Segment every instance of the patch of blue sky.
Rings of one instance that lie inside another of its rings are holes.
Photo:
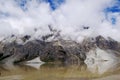
[[[115,0],[115,3],[111,6],[105,9],[107,12],[114,12],[112,13],[116,12],[120,12],[120,0]]]
[[[107,21],[108,19],[114,26],[116,23],[116,17],[114,15],[109,17],[109,12],[111,15],[111,13],[115,14],[113,13],[120,13],[120,0],[116,0],[116,3],[115,1],[114,5],[111,6],[106,8],[104,11],[106,16]]]
[[[107,12],[111,12],[115,13],[116,12],[120,12],[120,4],[119,6],[117,5],[112,6],[114,7],[110,7],[106,9]]]
[[[28,10],[27,9],[27,6],[26,5],[28,1],[31,1],[29,0],[15,0],[15,2],[16,2],[19,7],[20,5],[20,8],[24,11]]]
[[[52,10],[54,10],[58,8],[61,4],[65,2],[65,0],[35,0],[39,3],[44,2],[49,3]],[[15,0],[15,2],[16,2],[18,6],[20,6],[21,9],[25,11],[27,10],[27,6],[26,5],[28,1],[33,1],[31,0]]]
[[[54,10],[58,8],[61,4],[65,2],[65,0],[44,0],[50,4],[52,10]]]
[[[111,22],[114,26],[116,23],[116,18],[114,17],[111,18]]]

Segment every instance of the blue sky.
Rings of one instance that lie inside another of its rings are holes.
[[[116,0],[115,4],[113,6],[106,8],[107,12],[120,12],[120,0]]]
[[[102,11],[104,11],[106,15],[106,19],[109,17],[107,15],[110,13],[119,13],[120,11],[120,0],[116,0],[116,1],[113,6],[107,7],[107,8]],[[50,6],[52,10],[56,10],[61,4],[65,3],[65,0],[35,0],[39,3],[44,2],[49,3]],[[22,9],[25,11],[27,10],[27,7],[25,6],[27,3],[27,1],[32,1],[30,0],[15,0],[16,2],[21,8]],[[111,22],[113,25],[116,24],[116,17],[114,16],[111,17]],[[6,13],[6,15],[7,15],[7,14]]]
[[[60,6],[61,4],[65,2],[65,0],[35,0],[39,3],[44,2],[49,3],[52,10],[54,10]],[[24,10],[26,10],[26,7],[25,6],[28,1],[32,1],[30,0],[15,0],[18,5]]]
[[[39,3],[40,2],[45,2],[49,3],[52,9],[54,10],[58,7],[63,3],[66,1],[64,0],[35,0]],[[120,0],[116,0],[116,4],[115,2],[114,6],[111,6],[107,8],[106,9],[107,12],[120,12]],[[28,1],[32,1],[30,0],[15,0],[20,7],[21,5],[21,8],[25,7],[25,6],[27,2]]]
[[[105,9],[106,19],[109,18],[107,17],[109,13],[120,13],[120,0],[116,0],[116,1],[113,6],[108,7]],[[116,24],[116,17],[114,16],[111,17],[111,22],[113,25]]]
[[[1,28],[0,35],[3,30],[4,32],[7,27],[8,29],[6,30],[12,29],[11,32],[12,34],[15,30],[15,33],[22,34],[27,34],[31,33],[34,28],[41,28],[40,32],[39,33],[41,34],[49,32],[47,25],[51,24],[54,27],[62,32],[63,35],[67,35],[69,37],[74,36],[74,39],[81,39],[85,36],[93,35],[92,33],[94,32],[94,35],[97,34],[108,36],[108,35],[115,38],[117,38],[113,36],[114,33],[120,40],[120,36],[115,34],[117,34],[120,32],[119,24],[120,26],[120,0],[7,0],[9,1],[4,0],[0,0],[0,24]],[[82,25],[89,26],[91,27],[91,30],[86,32],[87,31],[83,32],[79,31],[82,27]],[[4,27],[1,26],[6,26],[6,28]],[[78,36],[79,34],[79,38]]]

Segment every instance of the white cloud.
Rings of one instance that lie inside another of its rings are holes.
[[[34,0],[31,0],[33,1],[27,3],[26,5],[28,9],[27,11],[23,11],[19,6],[15,4],[14,0],[4,1],[6,0],[0,0],[0,12],[7,13],[10,15],[7,17],[2,17],[0,18],[0,22],[1,24],[4,20],[6,24],[4,24],[0,25],[1,31],[0,30],[1,35],[0,36],[8,34],[6,33],[3,32],[10,32],[9,35],[11,32],[11,34],[17,30],[18,34],[31,34],[33,33],[33,29],[37,27],[41,29],[35,34],[35,36],[39,34],[42,35],[49,33],[48,24],[52,24],[54,28],[55,28],[62,31],[61,33],[64,38],[70,38],[74,40],[81,41],[84,37],[91,36],[95,36],[100,34],[106,37],[109,36],[117,40],[120,40],[120,37],[117,35],[115,34],[119,34],[120,28],[119,29],[120,20],[120,16],[117,14],[113,14],[117,17],[117,21],[116,25],[112,25],[109,21],[105,20],[105,15],[103,11],[106,7],[111,6],[114,1],[115,0],[66,0],[65,4],[64,2],[59,8],[58,7],[55,11],[51,10],[50,5],[47,3],[43,2],[39,4]],[[90,26],[90,29],[86,30],[83,30],[81,25]],[[7,23],[9,26],[7,25],[7,27],[3,29],[2,26],[6,26]],[[10,31],[9,30],[10,28]]]
[[[12,35],[10,34],[16,34],[18,32],[16,30],[12,28],[12,26],[8,23],[4,21],[1,21],[0,24],[0,28],[1,26],[0,31],[0,36],[2,37],[6,36],[5,37]]]

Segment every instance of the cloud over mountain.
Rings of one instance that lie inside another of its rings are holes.
[[[71,39],[75,40],[80,41],[84,38],[89,36],[93,37],[97,35],[104,35],[102,36],[107,37],[109,36],[119,41],[120,40],[120,36],[118,35],[120,31],[120,26],[119,28],[120,22],[120,15],[119,11],[113,12],[115,13],[111,12],[110,11],[109,7],[113,6],[117,3],[116,2],[115,0],[64,0],[39,0],[10,0],[6,1],[4,0],[0,0],[0,37],[3,37],[11,34],[30,34],[34,36],[35,37],[39,37],[37,36],[42,35],[50,33],[48,26],[48,25],[52,25],[52,27],[56,29],[61,31],[61,34],[63,38],[67,39]],[[35,33],[34,30],[36,28],[40,29]],[[89,29],[84,29],[84,27],[89,27]]]

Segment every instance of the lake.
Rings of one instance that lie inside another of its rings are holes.
[[[72,65],[59,64],[51,63],[43,63],[45,64],[39,63],[33,63],[25,64],[13,65],[9,65],[1,64],[0,67],[0,80],[120,80],[120,64],[116,62],[106,61],[104,62],[100,62],[93,64],[88,64]]]

